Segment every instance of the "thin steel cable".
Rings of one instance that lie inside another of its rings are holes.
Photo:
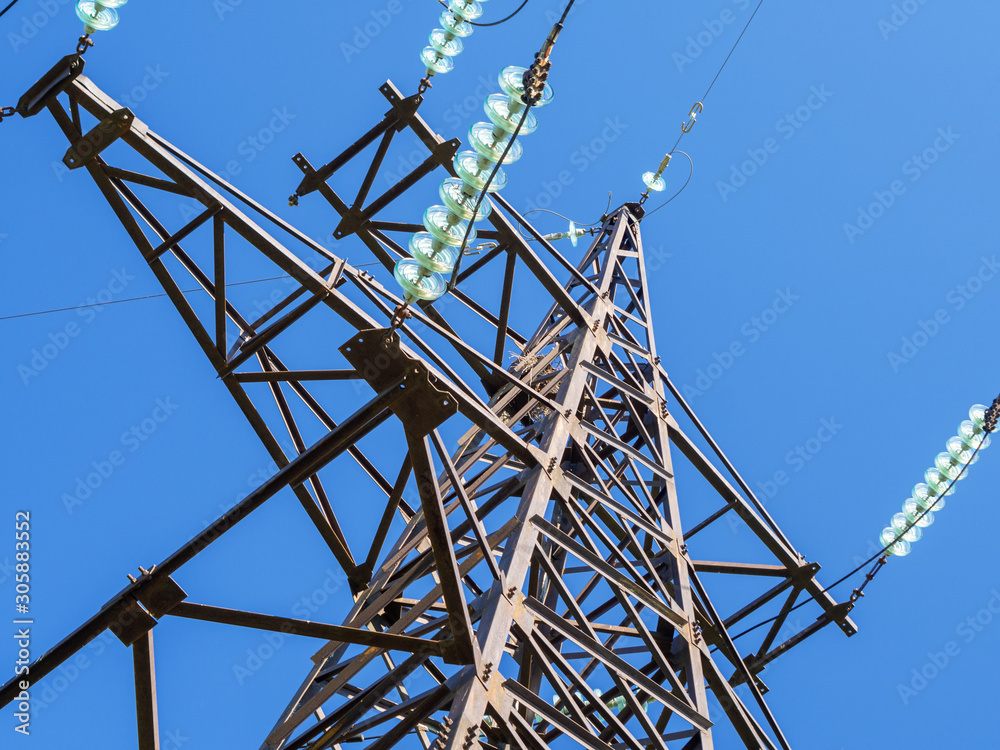
[[[52,313],[97,307],[109,305],[169,296],[165,293],[156,294],[98,303],[80,305],[32,312],[0,317],[0,321],[22,318]],[[226,288],[275,280],[290,278],[287,274],[273,277],[237,282],[227,284]],[[188,294],[200,291],[206,291],[201,287],[181,291],[182,294]]]
[[[471,25],[477,27],[488,27],[497,26],[508,21],[518,14],[526,5],[529,0],[523,0],[520,6],[514,11],[506,17],[497,21],[486,23],[480,23],[467,21]],[[442,0],[438,0],[439,4],[448,9],[448,5]]]
[[[737,48],[740,42],[763,4],[764,0],[760,1],[722,64],[716,74],[700,101],[703,103],[706,99],[732,56]],[[683,130],[670,152],[671,154],[675,151],[686,133]]]
[[[9,4],[0,11],[0,17],[7,13],[7,11],[11,9],[19,0],[12,0]]]
[[[711,91],[726,65],[733,54],[763,3],[764,0],[760,0],[756,8],[723,63],[716,75],[709,86],[701,100],[703,102]]]

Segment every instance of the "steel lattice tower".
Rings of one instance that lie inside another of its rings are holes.
[[[497,243],[461,272],[460,282],[487,277],[502,291],[492,304],[457,288],[435,304],[421,303],[396,331],[386,325],[400,301],[395,289],[341,259],[202,167],[105,95],[67,58],[25,96],[29,115],[48,108],[70,143],[66,165],[87,170],[251,425],[281,470],[215,522],[132,583],[30,668],[36,682],[108,628],[133,650],[140,749],[158,748],[153,629],[173,617],[296,634],[325,642],[260,748],[396,747],[483,748],[713,748],[713,725],[728,721],[747,748],[789,747],[765,702],[759,674],[770,661],[832,622],[851,636],[850,603],[838,604],[815,579],[819,566],[804,559],[777,527],[672,385],[657,356],[640,232],[643,206],[630,202],[609,213],[575,267],[501,197],[481,237]],[[311,622],[190,602],[174,577],[195,556],[286,486],[293,492],[351,584],[354,605],[341,623]],[[459,142],[440,138],[417,114],[421,96],[404,97],[389,81],[380,90],[391,107],[382,120],[339,156],[317,170],[300,153],[294,160],[305,175],[296,196],[320,192],[340,216],[335,237],[357,236],[388,269],[407,252],[390,235],[420,228],[382,218],[393,201],[436,167],[449,171]],[[298,286],[269,312],[252,320],[225,289],[233,243],[261,255]],[[394,136],[408,128],[427,146],[427,161],[376,199],[368,196]],[[347,468],[363,474],[379,519],[371,538],[348,539],[337,520],[356,506],[338,495],[337,476]],[[768,554],[757,563],[731,563],[704,532],[731,514],[752,530]],[[683,494],[675,484],[675,458],[705,478],[715,495],[714,512],[695,524],[682,524]],[[719,612],[703,579],[706,574],[771,579],[765,593],[749,595],[731,612]],[[519,284],[528,284],[549,306],[535,332],[524,336],[511,326],[511,311]],[[378,142],[354,202],[345,202],[329,183],[339,170]],[[781,605],[774,623],[756,632],[754,648],[738,649],[729,632],[768,606]],[[166,198],[198,201],[204,210],[174,230],[149,206]],[[822,611],[816,622],[779,643],[789,610],[804,597],[814,599]],[[293,334],[320,313],[331,345],[305,354]],[[191,277],[210,295],[211,305],[195,306],[180,291]],[[389,469],[365,447],[372,436],[396,452]],[[413,695],[407,678],[421,670],[434,686]],[[677,405],[701,436],[686,435],[671,409]],[[111,164],[111,153],[148,166],[143,172]],[[13,679],[1,689],[3,706],[18,694]],[[467,431],[452,451],[441,434]],[[509,347],[520,351],[512,364],[503,364]],[[741,684],[750,691],[748,704],[735,691]],[[722,711],[708,711],[712,694]],[[420,505],[405,498],[413,486]],[[322,368],[299,366],[322,358]],[[519,229],[537,241],[538,254]]]

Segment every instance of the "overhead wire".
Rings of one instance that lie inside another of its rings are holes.
[[[18,314],[0,317],[0,321],[29,317],[52,313],[97,307],[103,307],[107,305],[124,303],[169,296],[166,292],[149,295],[97,303],[91,303],[61,308],[57,308]],[[279,276],[236,282],[226,284],[226,288],[289,278],[288,274]],[[182,295],[206,290],[201,287],[181,291]]]
[[[825,587],[824,591],[829,591],[842,584],[865,568],[873,562],[878,561],[871,571],[866,576],[866,582],[851,596],[851,602],[856,601],[859,595],[863,595],[863,589],[881,569],[885,563],[884,557],[889,550],[902,539],[905,534],[937,506],[938,502],[951,491],[952,487],[962,478],[965,472],[974,460],[984,442],[980,441],[967,462],[963,465],[962,469],[935,501],[918,516],[904,529],[897,534],[890,543],[845,575],[829,586]],[[732,637],[735,640],[779,619],[812,602],[813,598],[808,598],[784,612],[760,622]]]
[[[13,0],[0,11],[0,17],[7,13],[19,0]]]
[[[725,59],[713,78],[701,99],[694,105],[689,113],[689,123],[693,124],[695,115],[703,111],[695,107],[701,107],[724,70],[763,4],[764,0],[760,0]],[[693,176],[694,167],[692,158],[687,153],[678,150],[678,146],[685,135],[690,131],[691,127],[682,126],[682,131],[675,143],[668,153],[669,158],[675,153],[682,153],[690,161],[691,169],[687,180],[681,188],[669,199],[652,211],[646,214],[647,217],[669,203],[681,194],[690,182]],[[648,196],[648,188],[641,201],[644,201]],[[656,172],[658,177],[665,167],[661,165],[660,171]]]
[[[520,6],[506,17],[497,21],[487,23],[483,23],[468,21],[472,26],[481,27],[491,27],[500,25],[508,21],[518,14],[526,5],[529,0],[523,0]],[[438,0],[439,4],[448,9],[448,5],[442,0]]]
[[[759,0],[758,4],[740,34],[730,51],[709,85],[705,93],[699,101],[703,103],[707,98],[724,69],[735,52],[741,41],[754,19],[763,4],[764,0]],[[688,131],[682,129],[682,132],[670,153],[674,152],[681,141]]]

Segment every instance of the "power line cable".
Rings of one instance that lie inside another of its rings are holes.
[[[703,96],[701,101],[705,100],[715,84],[729,60],[732,56],[743,37],[763,3],[763,0],[760,0],[756,8],[724,61],[722,65]]]
[[[744,27],[736,41],[708,87],[700,102],[703,103],[709,94],[740,43],[740,42],[763,4],[764,0],[760,0],[750,18]],[[674,146],[670,152],[672,154],[688,131],[683,129]]]
[[[866,576],[866,581],[852,594],[851,601],[856,601],[863,593],[863,589],[883,567],[886,560],[885,553],[903,538],[920,520],[934,509],[940,500],[950,492],[952,488],[962,477],[977,455],[985,439],[984,435],[984,440],[979,442],[969,459],[963,466],[961,470],[934,502],[894,537],[892,541],[875,554],[829,586],[825,587],[825,591],[829,591],[848,580],[874,561],[879,561]],[[760,622],[732,637],[735,640],[759,628],[771,623],[812,602],[814,598],[810,597],[784,612]],[[986,430],[986,436],[993,430]]]
[[[102,307],[107,305],[116,304],[169,296],[165,293],[156,294],[98,303],[87,304],[61,308],[51,309],[0,317],[0,321],[36,316],[45,314],[97,307]],[[292,277],[286,275],[237,282],[227,284],[226,288],[283,279]],[[180,291],[183,295],[206,290],[201,287],[192,289]]]
[[[19,0],[12,0],[9,4],[0,11],[0,17],[7,13],[7,11],[11,9]]]
[[[518,14],[526,5],[529,0],[523,0],[520,6],[514,11],[506,17],[497,21],[486,23],[482,23],[467,21],[469,23],[473,26],[480,27],[491,27],[500,25],[508,21]],[[448,5],[442,0],[438,0],[439,4],[448,9]]]

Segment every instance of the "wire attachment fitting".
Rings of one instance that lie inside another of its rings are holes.
[[[390,327],[386,339],[387,342],[391,340],[392,336],[395,332],[403,323],[407,319],[412,318],[412,312],[408,309],[409,303],[404,301],[394,311],[390,321]]]
[[[688,114],[688,120],[682,124],[681,129],[684,134],[689,133],[696,123],[697,117],[704,109],[703,103],[699,101],[694,104]]]
[[[84,34],[79,39],[76,49],[77,55],[83,55],[88,49],[94,45],[94,41],[89,34]]]
[[[564,25],[560,22],[554,25],[547,38],[539,51],[535,53],[535,58],[533,63],[523,75],[523,83],[524,93],[521,101],[530,106],[536,105],[543,95],[549,72],[552,64],[550,59],[553,48]]]
[[[12,116],[17,113],[15,107],[0,107],[0,123],[4,119]]]
[[[998,396],[986,411],[984,417],[984,429],[987,434],[992,433],[997,428],[998,417],[1000,417],[1000,396]]]

